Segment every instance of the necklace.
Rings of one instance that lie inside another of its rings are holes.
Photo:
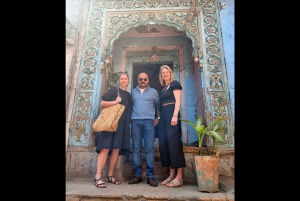
[[[164,87],[162,91],[162,92],[166,91],[169,87],[170,83]]]

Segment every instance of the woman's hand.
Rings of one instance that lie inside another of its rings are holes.
[[[171,120],[171,125],[174,126],[176,125],[178,121],[178,117],[174,117],[174,115]]]
[[[122,100],[123,99],[119,96],[118,96],[115,101],[118,103],[120,103]]]

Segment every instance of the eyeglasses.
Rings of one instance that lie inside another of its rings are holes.
[[[144,81],[142,80],[146,81],[149,79],[146,78],[139,78],[139,81]]]

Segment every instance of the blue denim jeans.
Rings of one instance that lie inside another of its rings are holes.
[[[142,143],[142,139],[144,139],[144,145],[146,161],[146,177],[149,178],[154,178],[154,158],[155,160],[154,151],[155,129],[153,120],[149,119],[134,119],[136,120],[132,120],[131,127],[132,134],[133,150],[133,164],[134,176],[138,177],[142,177],[141,155]]]

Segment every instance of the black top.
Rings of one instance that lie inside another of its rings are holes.
[[[132,110],[132,106],[131,95],[130,93],[119,88],[119,92],[122,99],[120,103],[121,104],[125,105],[125,109],[121,117],[120,118],[118,126],[116,132],[109,132],[105,131],[99,132],[95,132],[95,140],[96,152],[99,153],[101,149],[105,148],[107,149],[111,149],[117,148],[120,149],[120,155],[127,154],[130,149],[130,122]],[[117,87],[113,86],[102,96],[102,100],[107,101],[112,101],[116,100],[117,96]],[[110,150],[109,155],[112,151]]]
[[[176,102],[175,99],[173,92],[173,90],[178,90],[176,89],[180,90],[182,89],[181,85],[178,81],[174,80],[169,84],[170,86],[167,85],[164,89],[165,89],[167,90],[163,90],[160,96],[160,100],[161,106],[167,103],[171,103]]]
[[[120,103],[121,104],[125,105],[125,109],[121,117],[121,119],[124,115],[126,118],[126,122],[130,122],[132,109],[131,94],[127,91],[123,91],[120,87],[119,90],[120,96],[122,99]],[[116,100],[117,96],[118,96],[117,89],[115,86],[113,86],[102,96],[102,100],[107,101],[112,101]],[[125,113],[126,115],[123,114]]]

